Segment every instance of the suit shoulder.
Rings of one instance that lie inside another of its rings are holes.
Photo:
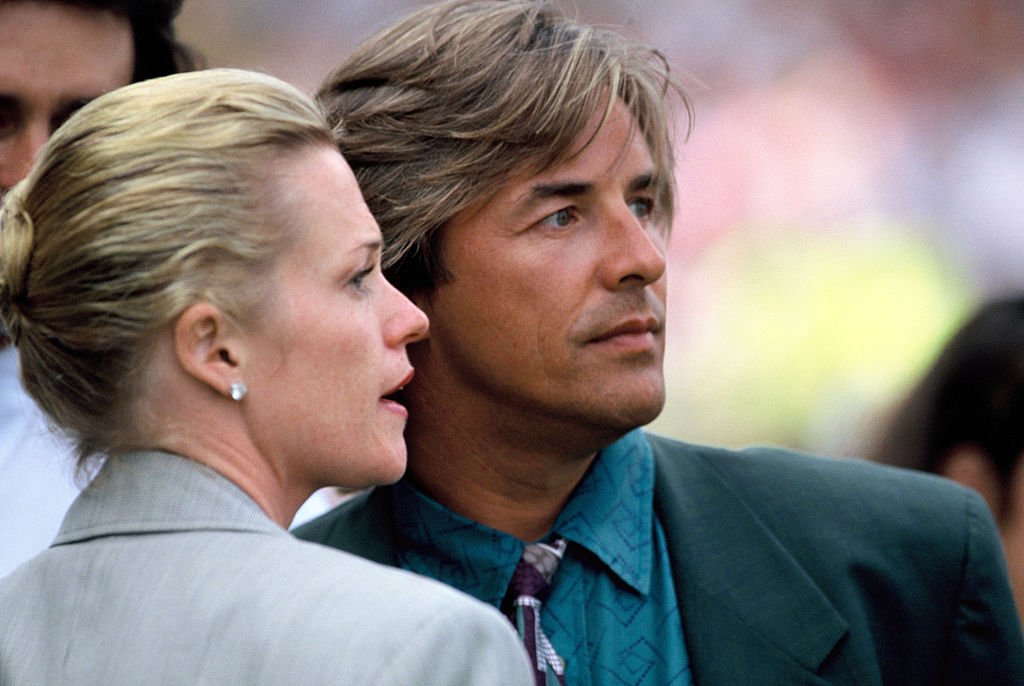
[[[1022,644],[997,530],[981,495],[940,477],[847,458],[826,458],[775,448],[726,449],[691,445],[653,436],[649,439],[656,458],[655,504],[682,587],[693,589],[697,598],[707,588],[726,598],[749,583],[759,591],[736,605],[736,616],[756,616],[763,607],[762,616],[776,617],[785,594],[799,578],[810,583],[850,626],[845,647],[835,649],[834,660],[874,654],[880,679],[887,682],[1020,683]],[[923,678],[922,666],[946,670],[942,678]],[[935,655],[943,655],[942,668],[934,665]]]
[[[776,448],[723,449],[652,440],[656,458],[655,505],[662,524],[675,541],[707,541],[705,531],[728,531],[731,538],[746,541],[745,545],[784,549],[833,598],[859,596],[860,584],[849,585],[849,578],[872,579],[864,593],[874,598],[886,587],[893,598],[906,594],[948,598],[941,612],[953,613],[953,599],[972,586],[995,588],[996,596],[1006,590],[1000,540],[992,516],[980,494],[941,477],[849,458],[827,458]],[[849,601],[858,606],[865,599]]]
[[[826,457],[775,447],[753,447],[737,450],[688,444],[657,436],[650,436],[650,442],[655,455],[661,488],[671,490],[701,488],[724,489],[759,513],[776,513],[780,518],[796,516],[790,522],[808,518],[806,514],[817,512],[832,522],[844,516],[861,523],[886,523],[897,528],[902,524],[915,528],[930,526],[955,536],[962,535],[969,518],[990,517],[986,505],[978,493],[942,477],[853,458]]]
[[[848,489],[850,484],[859,484],[853,490],[881,488],[909,488],[932,496],[960,498],[972,491],[943,477],[852,457],[829,457],[772,446],[759,446],[736,449],[691,444],[655,435],[648,435],[659,469],[669,475],[689,468],[708,469],[723,477],[739,483],[749,482],[756,487],[790,485],[794,488],[801,488],[808,482],[827,489]]]
[[[354,495],[327,511],[291,530],[293,534],[299,539],[316,542],[323,542],[331,538],[333,532],[339,528],[346,526],[347,520],[357,515],[367,507],[370,491],[365,491]]]
[[[350,552],[373,561],[390,565],[397,564],[394,536],[394,530],[390,491],[389,487],[378,487],[354,496],[328,512],[295,529],[292,533],[298,538]]]

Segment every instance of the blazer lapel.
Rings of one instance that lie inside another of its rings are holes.
[[[655,509],[667,539],[690,658],[697,684],[826,684],[814,674],[849,629],[847,624],[809,576],[745,502],[735,494],[706,461],[714,458],[702,455],[680,445],[650,436],[656,459]]]

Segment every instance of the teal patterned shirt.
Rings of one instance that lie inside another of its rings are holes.
[[[601,451],[559,515],[550,537],[563,536],[569,543],[563,559],[552,581],[552,592],[542,608],[541,625],[560,656],[566,661],[566,682],[580,686],[684,686],[692,683],[664,535],[653,513],[654,465],[650,447],[640,430],[634,431]],[[517,538],[466,519],[419,492],[407,479],[394,486],[393,497],[400,567],[440,580],[499,608],[525,544]]]

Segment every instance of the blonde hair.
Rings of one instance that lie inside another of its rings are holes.
[[[546,3],[529,0],[455,0],[424,7],[366,41],[322,84],[318,95],[331,121],[339,148],[350,164],[385,237],[384,265],[389,279],[405,292],[428,292],[447,276],[436,244],[439,231],[455,214],[494,193],[512,173],[525,169],[538,172],[580,152],[574,145],[595,112],[607,115],[616,99],[621,99],[634,117],[650,148],[655,168],[656,218],[666,229],[671,223],[674,200],[674,159],[665,100],[674,93],[684,105],[689,127],[693,105],[671,76],[667,61],[659,52],[636,43],[615,32],[582,25],[562,15]]]
[[[270,76],[237,70],[218,69],[164,77],[128,86],[99,97],[76,113],[51,138],[28,177],[11,190],[0,211],[0,315],[19,351],[24,386],[51,420],[76,440],[80,467],[91,457],[123,450],[136,438],[125,433],[151,339],[189,305],[202,299],[218,306],[231,318],[244,319],[265,295],[259,278],[289,241],[290,232],[277,218],[269,193],[274,160],[309,146],[334,145],[319,106],[298,90]]]

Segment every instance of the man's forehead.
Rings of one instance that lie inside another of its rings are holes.
[[[0,2],[0,94],[22,98],[31,96],[50,101],[70,101],[90,98],[130,82],[134,68],[134,50],[130,23],[126,16],[105,10],[95,10],[57,2],[30,2],[17,0]]]

